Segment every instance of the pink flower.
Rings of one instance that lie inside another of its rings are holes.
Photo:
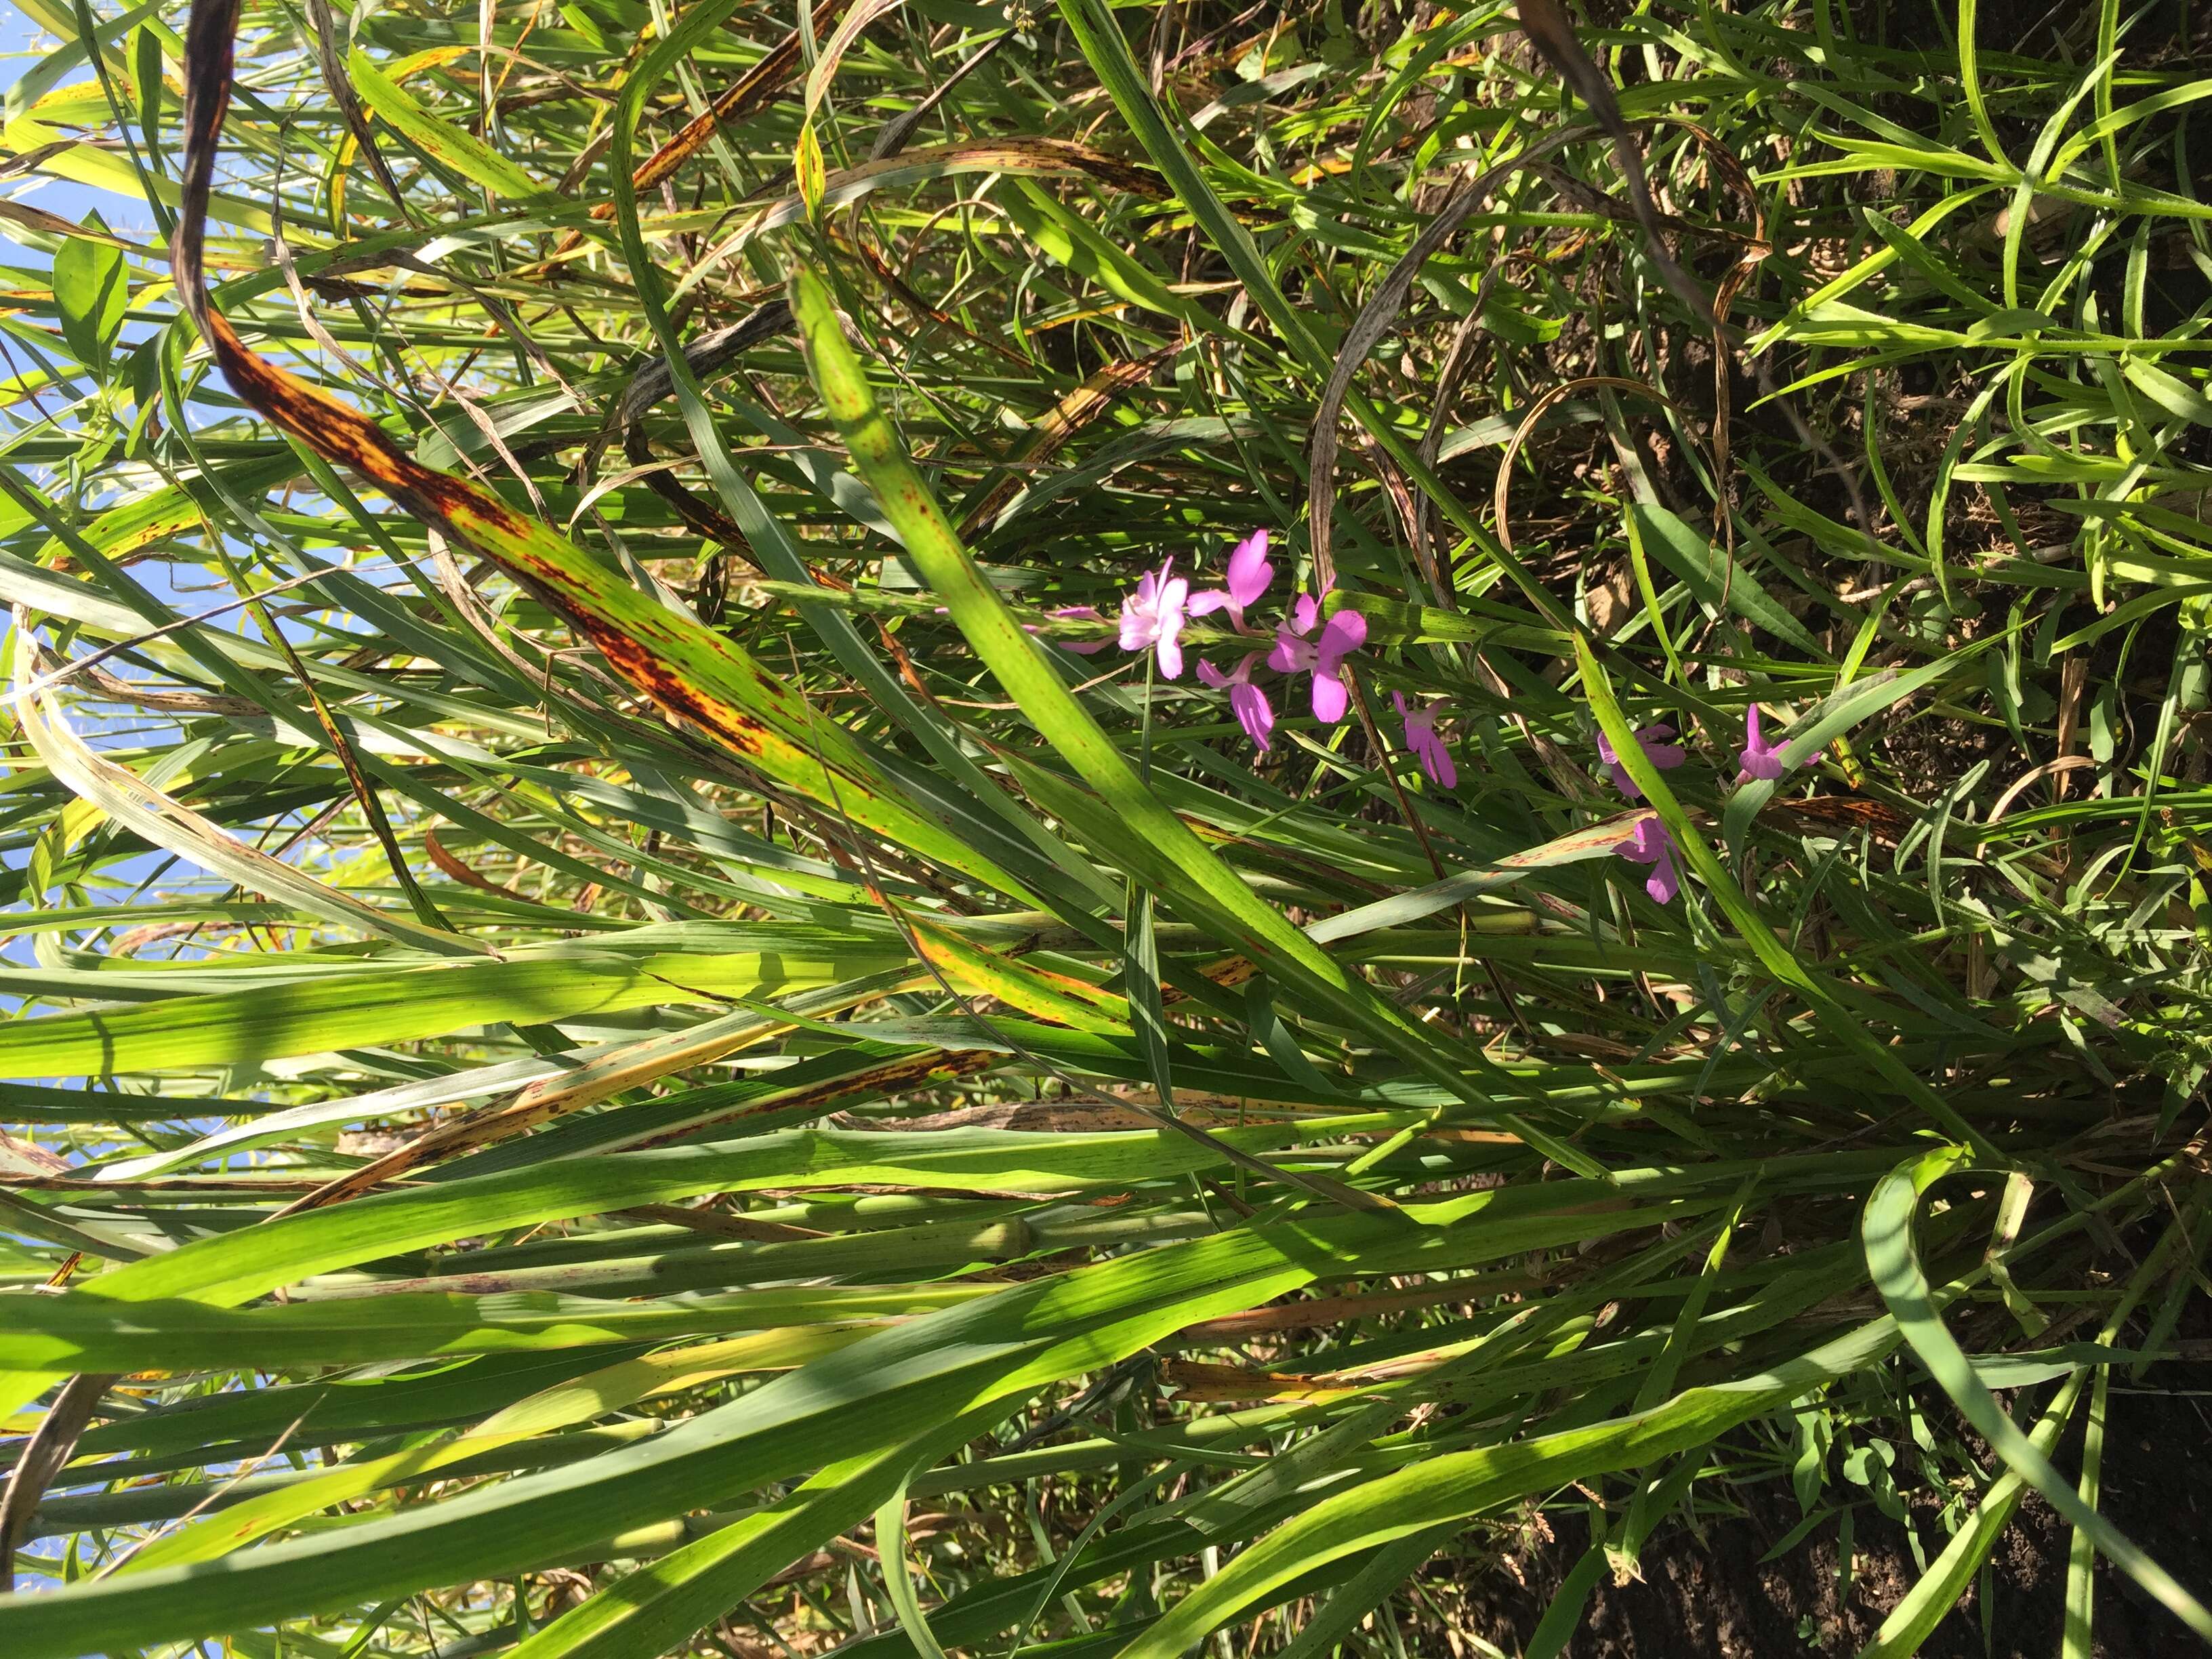
[[[1311,704],[1316,718],[1330,725],[1342,720],[1348,708],[1349,692],[1341,671],[1344,659],[1364,644],[1369,629],[1364,617],[1349,607],[1337,612],[1321,630],[1317,640],[1309,639],[1319,620],[1319,603],[1314,596],[1300,594],[1295,604],[1292,620],[1279,624],[1274,647],[1267,659],[1268,665],[1286,673],[1310,671],[1312,676]]]
[[[1409,708],[1401,693],[1393,692],[1393,701],[1404,724],[1405,746],[1418,757],[1424,773],[1431,781],[1448,790],[1456,787],[1456,768],[1447,747],[1434,726],[1441,705]]]
[[[1179,678],[1184,665],[1179,637],[1186,618],[1188,584],[1186,579],[1171,576],[1173,560],[1170,557],[1157,572],[1146,572],[1134,592],[1125,598],[1120,622],[1120,645],[1126,651],[1155,650],[1161,673],[1170,680]]]
[[[1675,728],[1662,722],[1642,728],[1633,735],[1646,760],[1656,769],[1663,771],[1682,766],[1686,755],[1681,746],[1658,741],[1675,735]],[[1615,784],[1630,800],[1643,799],[1642,789],[1632,781],[1602,731],[1596,738],[1599,754]]]
[[[1680,890],[1680,880],[1674,860],[1677,847],[1671,834],[1655,815],[1638,821],[1629,840],[1618,844],[1613,850],[1632,863],[1656,866],[1645,884],[1647,892],[1655,902],[1664,904],[1671,901]]]
[[[1247,654],[1232,672],[1224,675],[1211,663],[1200,660],[1196,667],[1199,679],[1212,690],[1229,689],[1231,708],[1257,749],[1263,753],[1270,750],[1274,714],[1264,690],[1249,683],[1249,673],[1257,657],[1257,653]]]
[[[1227,588],[1205,590],[1191,596],[1186,610],[1189,616],[1203,616],[1224,608],[1230,612],[1235,629],[1243,633],[1246,629],[1244,611],[1263,596],[1273,580],[1273,567],[1267,558],[1269,535],[1265,528],[1255,531],[1234,548],[1227,562]]]
[[[1747,742],[1739,757],[1741,769],[1735,781],[1738,785],[1754,780],[1777,781],[1790,768],[1782,757],[1786,744],[1766,744],[1762,738],[1759,708],[1755,702],[1750,706],[1747,718]],[[1820,750],[1803,757],[1807,763],[1815,757]]]

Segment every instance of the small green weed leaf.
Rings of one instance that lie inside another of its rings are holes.
[[[71,237],[63,242],[54,256],[52,281],[64,341],[79,362],[92,368],[103,368],[120,329],[128,303],[128,273],[122,252],[106,242],[88,237]],[[87,228],[103,233],[106,228],[96,213],[87,216]]]

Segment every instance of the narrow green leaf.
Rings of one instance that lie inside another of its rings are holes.
[[[452,1034],[512,1019],[550,1021],[661,1004],[690,1005],[735,997],[775,997],[813,989],[897,965],[899,954],[848,955],[795,938],[785,948],[720,955],[567,946],[504,961],[472,960],[167,1000],[131,1008],[0,1022],[0,1069],[15,1076],[79,1076],[143,1068],[259,1062],[289,1056]]]
[[[1829,655],[1796,617],[1782,607],[1740,563],[1732,563],[1724,549],[1717,546],[1673,513],[1657,505],[1637,502],[1628,509],[1637,526],[1642,531],[1644,544],[1715,616],[1731,611],[1820,662]]]
[[[1688,818],[1661,773],[1644,751],[1587,640],[1577,634],[1574,651],[1591,710],[1621,763],[1666,825],[1683,858],[1710,890],[1728,918],[1770,975],[1805,998],[1829,1030],[1855,1048],[1948,1131],[2001,1163],[1993,1147],[1886,1046],[1868,1035],[1862,1020],[1844,1007],[1782,941]]]

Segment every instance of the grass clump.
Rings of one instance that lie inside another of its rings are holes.
[[[2207,210],[2191,161],[2203,44],[2185,7],[2059,9],[2021,34],[1963,4],[1231,6],[694,5],[35,7],[57,46],[10,94],[0,572],[10,629],[0,1157],[0,1405],[9,1427],[0,1651],[555,1656],[1565,1652],[1591,1605],[1684,1532],[1787,1504],[1786,1555],[1887,1517],[1910,1537],[1912,1574],[1864,1620],[1799,1632],[1824,1650],[1905,1655],[1944,1630],[2027,1500],[2072,1529],[2056,1652],[2087,1654],[2120,1574],[2179,1644],[2212,1616],[2100,1496],[2112,1389],[2161,1388],[2200,1328],[2211,842]],[[1581,1537],[1520,1617],[1471,1589],[1572,1518]]]

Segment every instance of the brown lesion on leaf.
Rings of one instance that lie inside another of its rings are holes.
[[[403,508],[532,586],[602,653],[614,671],[665,711],[695,725],[773,775],[847,783],[859,803],[880,799],[877,784],[852,764],[849,744],[834,726],[817,745],[793,735],[810,720],[803,702],[791,689],[762,672],[738,648],[695,622],[634,606],[618,621],[606,613],[605,596],[585,573],[544,550],[558,534],[478,485],[428,467],[406,453],[369,418],[251,349],[210,301],[204,270],[204,236],[215,155],[231,91],[237,0],[199,0],[191,16],[186,56],[185,157],[173,264],[179,296],[241,399],[331,463],[347,468],[383,490]],[[709,651],[783,729],[708,690],[671,665],[686,647]],[[748,77],[753,85],[771,84],[774,72]],[[845,761],[837,766],[818,751],[826,747]]]
[[[600,617],[580,612],[573,619],[617,672],[669,714],[684,720],[775,775],[793,782],[812,799],[860,817],[865,804],[880,799],[880,787],[858,768],[833,760],[822,746],[797,743],[766,720],[709,692],[675,671],[649,644]],[[738,665],[751,674],[755,692],[767,701],[781,702],[793,720],[802,719],[789,688],[759,673],[747,660]],[[829,786],[826,790],[796,776],[789,762],[801,762]],[[823,736],[844,734],[831,726]]]
[[[756,758],[763,757],[775,738],[767,723],[720,700],[707,696],[671,671],[665,662],[642,642],[592,618],[580,618],[587,635],[616,671],[669,714],[681,717],[716,737],[740,753]]]
[[[1258,976],[1259,969],[1249,957],[1239,956],[1226,958],[1206,967],[1201,970],[1205,977],[1221,988],[1235,988],[1242,987]]]
[[[526,550],[538,538],[536,524],[481,487],[428,467],[398,450],[372,422],[249,349],[221,313],[207,310],[204,323],[227,378],[241,397],[325,458],[374,483],[414,515],[441,528],[519,578],[537,583],[620,675],[665,710],[691,721],[743,755],[760,759],[779,743],[766,722],[688,684],[645,641],[594,612],[590,589],[571,571]],[[754,676],[759,691],[792,705],[790,693],[765,677]],[[665,627],[648,618],[640,630],[675,637],[673,619]],[[874,792],[857,776],[853,785],[866,794]]]
[[[489,491],[424,465],[400,450],[372,421],[250,349],[222,314],[210,308],[204,311],[204,326],[228,380],[239,394],[274,423],[307,444],[325,460],[344,466],[380,487],[414,515],[442,528],[484,555],[529,575],[540,574],[520,561],[506,559],[485,546],[484,529],[520,542],[530,536],[531,523]]]

